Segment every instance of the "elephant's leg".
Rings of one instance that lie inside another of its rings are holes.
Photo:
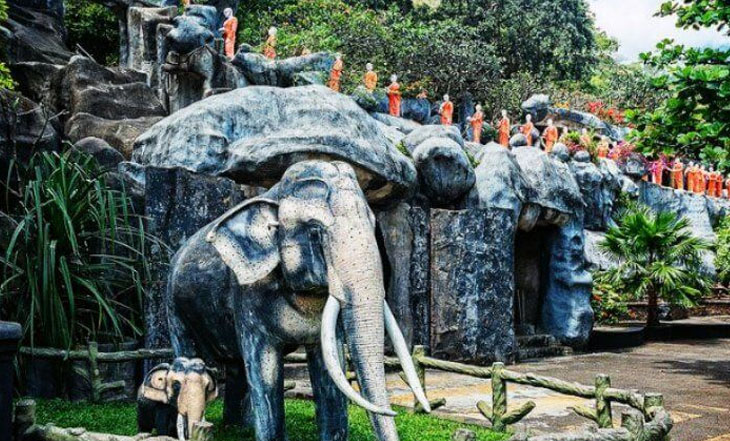
[[[257,441],[286,441],[284,418],[283,362],[281,349],[271,344],[267,337],[259,335],[253,332],[244,332],[241,350],[244,355],[245,368],[249,387],[254,427]]]
[[[186,323],[180,318],[175,309],[168,306],[168,322],[170,333],[170,338],[173,351],[176,357],[184,356],[189,358],[203,356],[199,354],[194,341],[194,338]]]
[[[334,384],[326,370],[322,357],[321,347],[316,346],[307,349],[307,357],[308,367],[316,408],[316,416],[321,441],[346,441],[348,437],[347,399]],[[343,370],[345,363],[341,363]]]
[[[223,421],[224,425],[232,425],[246,427],[253,425],[251,411],[249,393],[245,370],[243,363],[230,362],[225,364],[225,375],[226,383],[224,399]]]

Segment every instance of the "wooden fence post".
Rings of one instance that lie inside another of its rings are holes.
[[[95,403],[100,401],[101,395],[101,385],[100,372],[98,366],[98,342],[89,342],[88,347],[88,367],[89,381],[91,392],[91,401]]]
[[[613,428],[611,405],[611,401],[604,397],[605,390],[611,386],[611,382],[610,377],[604,374],[600,374],[595,377],[596,400],[595,404],[596,418],[596,422],[600,428]]]
[[[506,428],[503,418],[505,413],[507,412],[507,386],[506,382],[502,376],[502,372],[504,369],[504,364],[500,362],[497,362],[492,364],[492,374],[491,378],[492,390],[492,421],[493,429],[498,432],[504,432]]]

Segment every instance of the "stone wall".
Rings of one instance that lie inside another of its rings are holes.
[[[495,361],[513,361],[517,349],[513,321],[514,272],[514,233],[516,226],[511,211],[501,209],[487,209],[456,211],[435,209],[431,211],[431,355],[442,359],[484,363]]]

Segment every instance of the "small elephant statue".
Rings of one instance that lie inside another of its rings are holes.
[[[179,440],[186,440],[192,432],[193,424],[199,421],[203,421],[206,404],[218,396],[218,389],[216,380],[212,372],[200,358],[189,359],[184,357],[177,357],[172,364],[164,363],[160,364],[151,369],[138,389],[137,402],[137,420],[139,432],[151,433],[154,429],[158,435],[172,436],[176,434]]]
[[[290,165],[279,182],[266,193],[236,206],[189,238],[173,258],[166,296],[172,346],[176,355],[199,356],[226,365],[226,406],[231,383],[248,390],[244,401],[250,405],[257,441],[285,441],[284,408],[283,356],[303,346],[306,351],[321,441],[344,441],[348,438],[347,398],[370,412],[374,433],[379,441],[398,441],[398,435],[387,395],[384,367],[384,336],[388,333],[409,385],[425,411],[430,409],[401,331],[385,300],[382,261],[375,234],[375,219],[352,166],[342,161],[307,160]],[[362,395],[351,386],[344,372],[342,344],[344,338],[347,343]],[[240,378],[230,375],[229,365],[237,366]]]

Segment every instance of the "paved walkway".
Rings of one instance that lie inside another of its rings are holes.
[[[621,352],[589,354],[556,358],[510,366],[513,370],[555,377],[588,385],[593,384],[595,374],[602,373],[610,375],[614,387],[664,393],[666,406],[676,420],[671,439],[678,441],[730,441],[730,338],[712,340],[653,343]],[[532,399],[538,406],[516,429],[522,431],[529,429],[531,433],[567,431],[588,424],[587,420],[576,416],[568,407],[578,404],[591,405],[590,401],[563,395],[542,389],[510,384],[508,391],[508,401],[511,407]],[[489,381],[448,373],[428,371],[426,376],[427,392],[430,399],[446,398],[447,404],[434,413],[446,418],[486,424],[474,405],[480,400],[491,401],[491,389]],[[413,396],[396,374],[389,374],[388,383],[393,403],[412,406]],[[298,381],[296,393],[307,395],[309,385],[306,381]],[[619,424],[622,405],[614,405],[614,417]]]

